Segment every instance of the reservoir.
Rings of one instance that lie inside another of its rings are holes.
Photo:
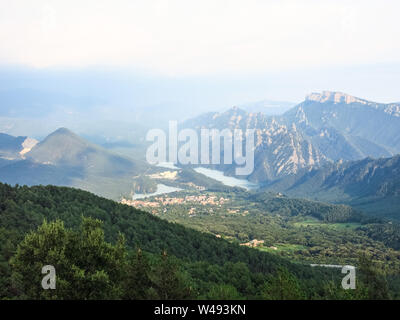
[[[173,187],[162,184],[158,184],[157,187],[157,191],[152,193],[144,194],[136,194],[132,196],[132,200],[142,199],[148,197],[159,195],[163,194],[170,193],[183,190],[181,188]]]
[[[193,169],[197,172],[222,183],[225,185],[233,187],[239,187],[243,188],[247,190],[251,190],[259,188],[259,184],[250,182],[250,181],[244,179],[240,179],[233,177],[227,176],[226,177],[222,171],[211,169],[200,167]]]

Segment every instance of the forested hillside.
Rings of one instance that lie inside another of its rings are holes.
[[[378,294],[370,285],[360,281],[361,290],[350,292],[340,289],[340,275],[329,270],[311,268],[307,265],[295,264],[275,255],[236,245],[219,238],[164,221],[145,212],[101,198],[87,192],[65,187],[23,187],[0,184],[0,264],[1,298],[114,298],[118,299],[145,298],[268,298],[272,299],[333,298],[368,298]],[[39,283],[33,280],[41,278],[40,267],[46,264],[60,266],[58,276],[61,280],[60,289],[51,297],[51,292],[43,293]],[[396,297],[383,286],[378,297]],[[78,290],[73,287],[80,283],[83,294],[91,291],[94,295],[79,296]],[[375,282],[385,282],[383,275],[373,271]],[[133,289],[138,283],[143,292],[137,292]],[[370,264],[364,263],[368,270],[375,270]]]
[[[270,190],[280,191],[290,196],[300,197],[336,203],[344,203],[376,216],[392,218],[397,220],[400,219],[399,215],[400,203],[400,156],[397,155],[393,157],[376,159],[368,158],[357,161],[349,161],[332,163],[312,170],[304,170],[293,176],[289,176],[276,181],[265,187]]]

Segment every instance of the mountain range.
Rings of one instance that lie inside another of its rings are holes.
[[[255,129],[255,145],[254,170],[250,175],[241,177],[260,184],[264,189],[310,199],[349,204],[369,212],[394,216],[400,208],[399,193],[399,161],[400,145],[400,107],[399,103],[383,104],[369,101],[338,92],[325,91],[308,95],[304,101],[280,116],[271,116],[263,112],[248,112],[237,107],[232,108],[225,112],[212,112],[187,120],[180,124],[180,128],[236,129]],[[12,184],[25,184],[29,185],[48,184],[71,186],[84,189],[116,200],[123,194],[154,191],[157,183],[145,177],[155,169],[138,156],[130,157],[113,152],[86,140],[67,129],[61,127],[40,142],[27,137],[14,137],[0,133],[0,181]],[[222,164],[212,166],[230,176],[235,176],[235,164]]]
[[[32,141],[22,136],[17,138],[3,135],[3,141],[10,141],[14,143],[2,144],[0,149],[4,153],[8,150],[15,150],[14,157],[0,167],[0,181],[12,184],[36,185],[41,184],[46,185],[50,184],[55,185],[71,186],[91,191],[110,198],[117,199],[123,193],[134,192],[134,177],[145,171],[148,167],[146,162],[138,160],[134,161],[127,157],[116,154],[89,142],[65,128],[60,128],[35,145],[28,151],[21,155],[19,144],[24,141]]]
[[[266,189],[286,193],[291,196],[296,196],[338,203],[346,203],[376,214],[396,215],[400,209],[399,192],[399,180],[400,126],[400,104],[396,103],[385,104],[373,102],[338,92],[325,91],[308,95],[304,101],[280,116],[269,116],[262,112],[252,113],[235,107],[223,113],[209,113],[183,123],[182,127],[198,129],[205,128],[222,130],[226,128],[255,129],[255,161],[254,170],[249,176],[241,177],[260,184]],[[228,175],[235,175],[236,164],[213,166]]]
[[[315,200],[337,203],[344,203],[360,209],[365,212],[374,214],[376,216],[398,217],[400,206],[400,154],[393,157],[376,159],[368,158],[356,161],[339,161],[327,164],[319,168],[315,168],[311,170],[304,170],[295,175],[276,180],[264,188],[266,190],[271,190],[283,192],[289,196],[307,198]]]
[[[400,152],[400,103],[385,104],[372,102],[338,92],[325,91],[308,95],[304,101],[278,117],[269,116],[262,112],[252,113],[235,107],[223,113],[209,113],[190,120],[183,123],[182,127],[195,128],[215,128],[221,130],[226,128],[256,129],[255,171],[247,178],[252,181],[263,182],[271,181],[283,176],[296,174],[305,167],[309,169],[340,160],[358,160],[368,157],[378,158],[392,156]],[[228,174],[234,173],[230,165],[219,167]]]
[[[319,150],[312,145],[295,126],[289,126],[279,121],[274,117],[270,117],[262,113],[250,113],[235,107],[223,113],[209,113],[185,122],[180,126],[183,128],[192,128],[198,130],[205,128],[222,130],[226,128],[231,130],[236,129],[255,129],[255,157],[254,171],[247,177],[250,181],[257,182],[271,181],[284,176],[297,173],[301,169],[314,166],[318,166],[328,161]],[[215,166],[216,168],[222,170],[228,175],[234,175],[235,164],[229,165],[222,164]]]
[[[332,160],[358,160],[369,156],[374,157],[387,157],[400,152],[400,104],[393,103],[389,104],[376,103],[337,92],[324,91],[323,93],[314,93],[307,96],[305,101],[284,114],[280,120],[288,125],[295,125],[326,157]]]

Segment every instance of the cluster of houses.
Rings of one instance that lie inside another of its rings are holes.
[[[194,203],[199,204],[204,206],[209,205],[217,206],[221,206],[230,200],[222,197],[202,195],[189,195],[184,197],[164,197],[162,196],[153,198],[152,200],[132,200],[122,199],[120,203],[139,208],[158,208],[163,207],[170,205],[179,205],[183,204]],[[189,215],[193,215],[195,212],[195,208],[191,208],[189,214]],[[151,213],[155,213],[154,209]],[[167,210],[164,207],[164,212]]]
[[[241,246],[256,247],[260,246],[264,244],[264,240],[260,240],[254,239],[250,241],[249,242],[240,244]]]

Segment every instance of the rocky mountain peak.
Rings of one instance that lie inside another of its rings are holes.
[[[306,96],[306,101],[313,101],[321,103],[329,102],[336,103],[343,103],[347,104],[356,103],[366,104],[370,103],[366,100],[362,99],[346,94],[346,93],[330,91],[324,91],[321,93],[312,93]]]

